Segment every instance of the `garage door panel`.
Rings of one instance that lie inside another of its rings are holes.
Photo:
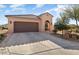
[[[39,28],[38,23],[34,22],[14,22],[14,32],[38,32],[38,26]]]

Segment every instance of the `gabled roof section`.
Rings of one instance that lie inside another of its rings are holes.
[[[44,13],[38,16],[41,16],[47,14],[53,17],[54,16],[49,13],[49,12],[45,12],[47,13]]]

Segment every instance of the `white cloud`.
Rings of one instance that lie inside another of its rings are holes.
[[[0,4],[0,8],[5,8],[7,6]]]
[[[45,12],[49,12],[54,11],[59,13],[65,9],[65,5],[57,5],[57,7],[46,10]]]
[[[0,25],[5,24],[9,23],[8,22],[7,18],[3,15],[0,15]]]
[[[16,8],[22,6],[23,6],[23,4],[14,4],[9,7],[11,8]]]
[[[36,4],[36,6],[37,7],[33,8],[33,10],[38,8],[42,8],[45,4]]]
[[[57,7],[46,10],[45,12],[49,12],[54,11],[59,13],[65,9],[65,5],[57,5]]]
[[[24,8],[20,6],[24,6],[24,4],[13,4],[11,5],[10,6],[11,10],[7,10],[6,9],[5,14],[13,14],[11,13],[15,14],[19,13],[23,13],[27,10]]]
[[[56,6],[59,8],[64,8],[66,6],[64,5],[60,5],[62,4]]]
[[[36,8],[40,8],[44,6],[46,4],[38,4],[37,3]]]
[[[0,10],[0,12],[3,12],[3,10]]]
[[[46,10],[45,12],[52,12],[53,11],[57,13],[58,14],[65,9],[65,5],[57,5],[57,7]]]
[[[56,9],[55,7],[54,10],[56,13],[56,14],[53,19],[55,19],[56,20],[59,16],[60,18],[60,13],[64,11],[66,6],[68,5],[57,5]],[[55,22],[56,22],[56,21],[55,20]]]
[[[17,11],[21,11],[21,12],[27,9],[21,8],[15,8],[10,11],[16,12]]]
[[[24,8],[14,8],[10,10],[6,10],[5,13],[6,14],[17,14],[20,13],[18,14],[22,13],[26,13],[26,9]]]
[[[44,12],[49,12],[54,11],[54,8],[50,9],[49,9]]]
[[[66,5],[57,5],[57,7],[46,10],[45,12],[49,12],[49,13],[53,12],[51,13],[55,12],[53,19],[56,20],[58,16],[59,17],[61,16],[59,15],[61,11],[63,11],[65,9]]]
[[[65,10],[66,5],[57,5],[57,8],[55,8],[55,11],[60,12],[64,10]]]

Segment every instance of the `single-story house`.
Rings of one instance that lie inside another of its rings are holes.
[[[38,16],[30,14],[26,15],[6,15],[6,16],[8,19],[8,32],[10,33],[14,33],[27,32],[44,32],[48,31],[49,32],[53,30],[53,26],[52,21],[53,15],[52,15],[47,12],[45,13],[44,13]]]

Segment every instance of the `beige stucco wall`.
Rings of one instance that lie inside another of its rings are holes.
[[[40,17],[42,20],[42,28],[41,26],[42,31],[45,31],[45,22],[48,20],[50,23],[50,31],[54,30],[53,29],[53,28],[52,24],[53,26],[52,21],[53,16],[52,16],[48,14],[49,15],[45,14],[43,15],[40,16]]]
[[[19,21],[24,22],[38,22],[39,24],[39,31],[41,32],[45,32],[45,21],[47,21],[47,19],[50,23],[52,23],[52,16],[48,14],[49,15],[45,14],[40,16],[38,17],[40,18],[30,19],[29,19],[22,17],[9,16],[7,17],[8,19],[8,31],[9,33],[13,33],[14,31],[14,22],[18,21],[21,22]],[[52,24],[50,24],[50,31],[54,30],[52,29],[52,27],[53,29]],[[10,23],[11,20],[11,25]]]
[[[41,31],[40,24],[40,20],[36,19],[29,19],[18,17],[8,17],[8,32],[10,33],[14,32],[14,22],[18,21],[21,22],[19,21],[24,22],[37,22],[39,25],[39,31]],[[10,23],[11,20],[11,25]]]

